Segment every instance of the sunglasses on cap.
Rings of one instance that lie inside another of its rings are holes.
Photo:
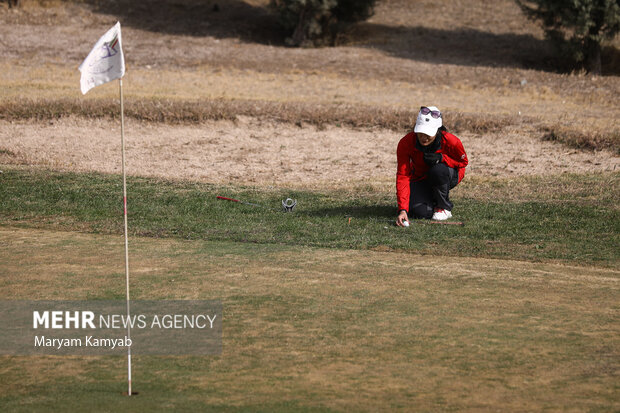
[[[436,110],[432,110],[427,107],[423,106],[422,106],[420,110],[420,112],[422,115],[426,115],[431,114],[431,118],[432,117],[436,119],[441,118],[441,114],[440,111]]]

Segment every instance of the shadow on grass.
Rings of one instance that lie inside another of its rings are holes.
[[[441,28],[415,27],[406,27],[364,22],[352,26],[343,36],[345,43],[364,44],[370,48],[382,50],[396,57],[431,63],[475,66],[524,68],[554,72],[568,72],[575,69],[569,60],[555,52],[551,41],[539,39],[529,34],[495,33],[468,28],[450,30]],[[279,25],[277,15],[267,6],[267,2],[261,5],[249,4],[242,0],[144,0],[139,2],[128,0],[84,0],[95,12],[116,15],[126,25],[139,29],[168,34],[202,37],[211,36],[219,39],[237,38],[247,43],[266,44],[283,47],[286,34]],[[620,65],[616,65],[618,50],[608,47],[603,52],[603,74],[620,75]]]
[[[394,26],[370,23],[362,23],[350,31],[355,41],[366,42],[367,47],[379,49],[395,57],[431,63],[470,66],[505,67],[517,67],[549,71],[557,71],[557,66],[565,66],[566,61],[558,58],[550,41],[538,39],[528,34],[503,33],[499,34],[468,28],[449,30],[439,28]]]
[[[323,208],[311,209],[303,212],[305,215],[315,217],[329,217],[374,218],[384,220],[382,219],[395,219],[397,214],[395,205],[375,205],[373,206],[342,206]]]
[[[84,0],[95,12],[118,16],[124,25],[148,31],[177,35],[184,35],[200,37],[205,36],[212,36],[219,39],[228,38],[238,38],[246,42],[264,44],[283,45],[285,36],[277,24],[277,18],[267,7],[255,6],[240,0],[144,0],[140,1],[124,0]]]
[[[448,30],[437,28],[413,27],[402,27],[370,23],[360,23],[352,27],[345,36],[355,43],[363,43],[367,47],[382,50],[394,56],[413,60],[440,64],[445,63],[470,66],[551,68],[556,64],[549,43],[529,35],[497,34],[471,29]],[[115,15],[127,26],[160,33],[201,37],[212,36],[219,39],[236,38],[248,43],[268,44],[283,47],[286,35],[279,25],[276,14],[265,5],[251,5],[242,0],[146,0],[138,2],[127,0],[85,0],[95,12]]]

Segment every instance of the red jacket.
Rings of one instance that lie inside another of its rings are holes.
[[[429,168],[423,159],[423,152],[416,147],[417,136],[413,131],[404,136],[400,141],[397,148],[397,164],[396,185],[398,209],[409,211],[410,189],[410,181],[416,182],[424,179]],[[446,131],[439,131],[443,135],[440,149],[435,152],[442,154],[442,162],[448,166],[458,170],[459,182],[463,179],[465,173],[465,169],[468,164],[468,159],[462,143],[458,137]]]

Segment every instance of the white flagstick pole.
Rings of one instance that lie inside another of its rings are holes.
[[[126,302],[128,322],[127,325],[127,337],[130,341],[130,306],[129,283],[129,268],[128,245],[127,204],[126,182],[125,159],[125,151],[124,128],[124,109],[122,83],[122,78],[119,78],[120,101],[121,109],[121,132],[122,154],[123,195],[124,211],[124,230],[125,252],[125,264],[126,286]],[[131,383],[132,379],[131,356],[131,346],[128,346],[128,396],[132,396],[132,387]]]

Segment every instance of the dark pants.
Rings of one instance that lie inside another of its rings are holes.
[[[452,211],[453,205],[449,198],[449,191],[458,184],[458,171],[442,163],[439,163],[428,170],[425,180],[410,183],[410,213],[412,217],[418,219],[423,218],[428,219],[432,218],[435,207]]]

